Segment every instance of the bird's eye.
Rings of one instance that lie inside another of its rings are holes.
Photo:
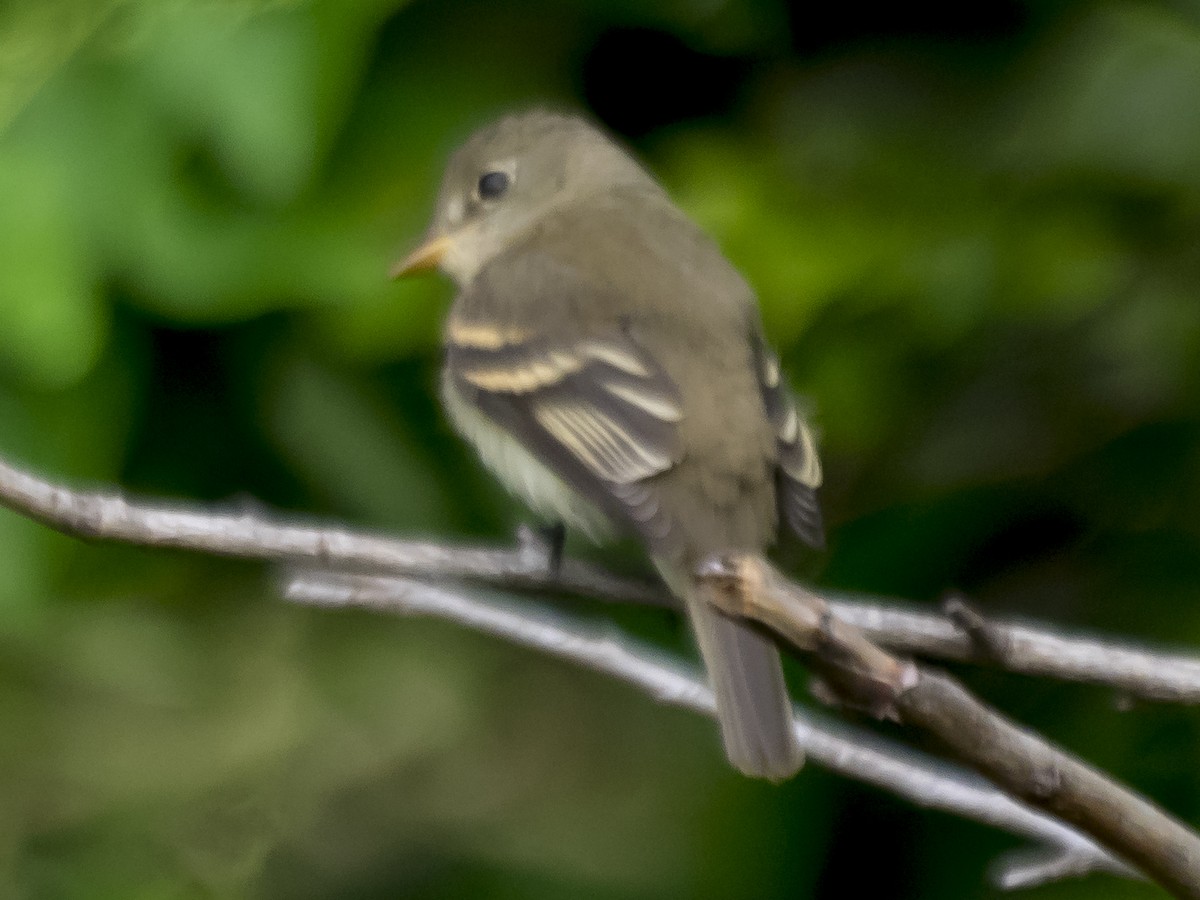
[[[481,176],[478,183],[479,196],[484,199],[495,199],[504,194],[510,183],[509,175],[502,171],[490,171]]]

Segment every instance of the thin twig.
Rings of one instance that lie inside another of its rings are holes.
[[[436,543],[400,541],[342,530],[280,522],[244,511],[235,514],[154,503],[130,502],[116,493],[73,491],[26,474],[0,461],[0,501],[68,533],[149,546],[181,548],[231,556],[272,560],[305,560],[327,566],[489,582],[519,589],[555,589],[593,595],[617,594],[623,599],[639,602],[659,596],[640,585],[628,590],[629,583],[585,566],[568,562],[555,577],[542,546],[527,539],[516,549],[503,551],[449,547]],[[878,693],[861,692],[877,711],[887,711],[889,678],[902,686],[909,668],[900,665],[884,675]],[[865,658],[874,653],[874,662],[862,668],[868,682],[886,669],[886,655],[863,639],[854,651]],[[837,675],[842,671],[835,667],[825,673]]]
[[[510,590],[560,593],[614,602],[672,607],[676,603],[660,588],[567,558],[556,577],[551,571],[542,546],[531,540],[509,549],[402,540],[322,523],[284,521],[259,511],[253,514],[129,499],[110,491],[75,490],[39,478],[0,460],[0,503],[72,536],[156,547],[168,547],[212,554],[274,561],[299,560],[389,574],[465,580]],[[872,641],[896,651],[924,657],[1002,666],[1009,671],[1107,686],[1130,696],[1160,701],[1200,704],[1200,660],[1196,656],[1137,647],[1124,642],[1068,636],[1044,626],[988,620],[988,630],[1005,648],[1002,660],[980,652],[976,639],[942,615],[922,611],[892,599],[833,596],[829,604],[838,617],[862,629]]]
[[[1006,854],[991,867],[990,875],[996,885],[1006,890],[1026,889],[1085,875],[1092,870],[1093,862],[1091,858],[1069,851],[1037,849],[1024,849]]]
[[[1140,647],[1129,642],[1062,634],[1043,624],[1008,622],[997,619],[985,619],[990,640],[1004,649],[1000,652],[980,649],[977,639],[950,619],[913,608],[902,601],[840,596],[830,598],[830,607],[843,620],[857,626],[874,641],[898,652],[930,658],[999,666],[1009,671],[1105,686],[1145,700],[1194,704],[1200,703],[1200,660],[1195,655]]]
[[[574,560],[563,560],[557,575],[551,572],[544,546],[528,537],[513,549],[494,549],[398,539],[332,525],[279,520],[259,510],[230,512],[201,506],[130,500],[117,492],[75,490],[41,479],[0,460],[0,503],[71,536],[150,547],[181,549],[222,556],[270,561],[308,560],[326,565],[405,575],[427,575],[474,580],[523,590],[548,591],[647,605],[663,604],[662,592],[647,584],[610,575],[602,569]]]
[[[473,596],[460,589],[403,579],[309,571],[291,574],[286,582],[285,595],[294,602],[333,607],[358,606],[399,614],[439,617],[572,662],[635,685],[662,702],[714,717],[716,707],[711,689],[694,669],[689,669],[655,651],[561,613],[527,604],[516,605],[493,597]],[[794,730],[810,761],[833,772],[890,791],[922,807],[944,811],[987,824],[1036,841],[1042,858],[1066,857],[1074,861],[1066,876],[1101,871],[1133,878],[1134,872],[1076,831],[1013,800],[978,777],[852,726],[830,722],[803,709],[796,709]]]
[[[976,698],[950,676],[891,655],[874,644],[857,628],[837,618],[824,599],[783,579],[760,557],[743,555],[705,561],[698,574],[711,602],[727,613],[752,619],[777,633],[797,649],[833,692],[855,706],[891,716],[931,737],[1003,791],[1080,829],[1176,896],[1200,900],[1200,837],[1158,806],[1078,758],[1011,721]]]

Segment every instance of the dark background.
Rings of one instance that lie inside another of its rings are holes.
[[[781,559],[827,588],[875,592],[933,604],[948,588],[965,590],[982,609],[1183,647],[1200,642],[1200,413],[1200,12],[1193,2],[789,5],[771,0],[489,3],[377,0],[13,0],[0,6],[0,450],[60,479],[243,508],[258,503],[404,534],[506,540],[524,515],[480,469],[437,411],[438,324],[452,292],[447,282],[388,283],[386,268],[421,233],[447,151],[497,113],[542,101],[590,112],[633,146],[758,288],[768,331],[821,428],[831,549],[819,558],[784,546]],[[1019,841],[812,770],[777,789],[728,771],[712,725],[601,678],[441,623],[287,608],[260,567],[75,542],[7,513],[0,517],[0,895],[37,898],[370,897],[908,897],[987,897],[986,866]],[[1110,692],[970,669],[962,674],[985,697],[1193,821],[1200,820],[1200,719],[1192,709],[1118,704]],[[580,609],[683,652],[687,635],[662,612]],[[1097,877],[1029,892],[1035,898],[1153,897],[1148,887]]]

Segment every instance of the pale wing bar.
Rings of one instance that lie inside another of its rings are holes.
[[[756,362],[765,408],[775,430],[778,457],[777,480],[777,501],[781,516],[795,533],[809,545],[819,549],[824,546],[824,525],[817,494],[822,481],[822,471],[813,433],[797,409],[795,399],[783,380],[778,358],[760,339],[755,344]]]
[[[645,481],[671,468],[682,458],[678,426],[683,414],[678,389],[649,355],[622,331],[561,343],[514,333],[508,340],[492,339],[493,332],[476,324],[469,331],[473,339],[456,342],[454,327],[448,333],[447,361],[462,394],[537,453],[544,462],[588,498],[627,523],[656,546],[664,545],[672,525],[661,516],[656,489]]]

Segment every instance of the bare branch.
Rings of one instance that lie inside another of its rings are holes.
[[[1048,850],[1038,848],[1011,852],[1000,858],[991,868],[991,878],[996,885],[1007,890],[1025,889],[1085,875],[1093,870],[1093,860],[1072,850]]]
[[[324,572],[299,572],[288,578],[284,594],[295,602],[334,607],[359,606],[399,614],[439,617],[559,657],[637,686],[663,702],[715,717],[715,702],[711,690],[698,673],[632,641],[548,609],[508,603],[495,597],[477,597],[452,588],[403,579]],[[1134,872],[1088,839],[1054,819],[1029,809],[971,774],[849,725],[830,722],[805,710],[796,709],[794,728],[810,762],[833,772],[887,790],[922,807],[948,812],[1032,839],[1040,844],[1039,859],[1072,859],[1063,877],[1101,871],[1133,878]]]
[[[557,574],[551,572],[542,544],[527,537],[515,549],[491,549],[422,541],[410,541],[324,524],[277,520],[260,511],[227,511],[149,501],[131,501],[116,492],[73,490],[26,473],[0,459],[0,503],[69,535],[149,547],[182,549],[213,555],[270,561],[308,560],[319,564],[407,575],[427,575],[474,580],[522,590],[552,591],[613,601],[652,605],[671,605],[658,588],[632,580],[615,577],[596,567],[572,560],[564,560]]]
[[[132,503],[115,493],[73,491],[29,475],[0,461],[0,502],[68,533],[147,546],[182,548],[223,555],[270,560],[308,560],[319,564],[428,577],[468,579],[524,590],[554,590],[635,602],[660,602],[661,593],[571,561],[555,574],[540,543],[529,539],[513,550],[480,549],[392,539],[333,528],[279,522],[243,511],[233,514],[151,503]],[[831,617],[826,605],[818,618],[801,623],[819,667],[840,695],[865,704],[877,714],[894,714],[942,735],[948,729],[937,718],[958,705],[959,712],[945,737],[954,751],[970,756],[970,735],[958,727],[968,700],[956,693],[957,686],[887,655],[858,631]],[[1161,862],[1164,854],[1131,853],[1123,841],[1130,829],[1108,819],[1096,823],[1074,804],[1075,793],[1061,791],[1062,769],[1058,757],[1044,758],[1042,743],[1005,723],[1014,733],[1003,738],[1029,741],[1023,748],[1032,755],[1032,769],[1022,776],[1052,774],[1054,778],[1020,778],[1005,769],[1013,760],[1001,760],[997,771],[980,770],[1023,797],[1086,827],[1166,884],[1176,885],[1174,868]],[[1163,826],[1157,808],[1134,809],[1168,846],[1184,846],[1191,835],[1167,817]],[[982,656],[1016,667],[1015,642],[996,625],[987,622],[988,640]],[[979,622],[949,639],[943,634],[937,638],[972,659],[980,656]],[[1069,769],[1072,783],[1080,780],[1102,795],[1110,783],[1079,763],[1079,770]],[[997,739],[995,721],[985,717],[975,723]],[[786,636],[788,620],[766,620]],[[797,587],[790,586],[793,595],[813,597]]]
[[[750,618],[770,628],[799,650],[828,687],[852,705],[897,718],[906,725],[923,731],[1007,793],[1072,824],[1179,897],[1200,898],[1200,837],[1154,804],[1053,744],[1022,728],[977,699],[947,675],[888,654],[867,639],[861,630],[837,618],[824,599],[785,580],[758,556],[739,556],[707,561],[699,572],[709,600],[728,614]]]
[[[1018,673],[1102,685],[1142,699],[1193,704],[1200,703],[1200,660],[1196,656],[1137,647],[1129,643],[1064,635],[1042,624],[1021,624],[986,618],[987,646],[981,647],[976,635],[951,619],[908,607],[900,601],[839,597],[830,597],[830,605],[839,618],[860,628],[872,640],[898,652],[931,658],[993,665]]]
[[[619,575],[567,558],[556,576],[551,572],[545,548],[534,540],[523,540],[517,548],[506,549],[404,540],[318,523],[278,520],[264,513],[253,514],[130,500],[114,492],[73,490],[26,473],[0,460],[0,503],[70,535],[154,547],[167,547],[227,556],[278,561],[297,560],[384,573],[442,579],[461,579],[511,590],[562,593],[607,601],[671,607],[676,603],[661,588]],[[1200,703],[1200,658],[1109,641],[1068,636],[1039,625],[987,621],[988,633],[1005,648],[1003,654],[982,651],[977,640],[944,616],[918,610],[897,600],[834,596],[829,603],[839,618],[858,627],[876,643],[906,654],[1000,666],[1010,671],[1104,685],[1131,696],[1160,701]]]

